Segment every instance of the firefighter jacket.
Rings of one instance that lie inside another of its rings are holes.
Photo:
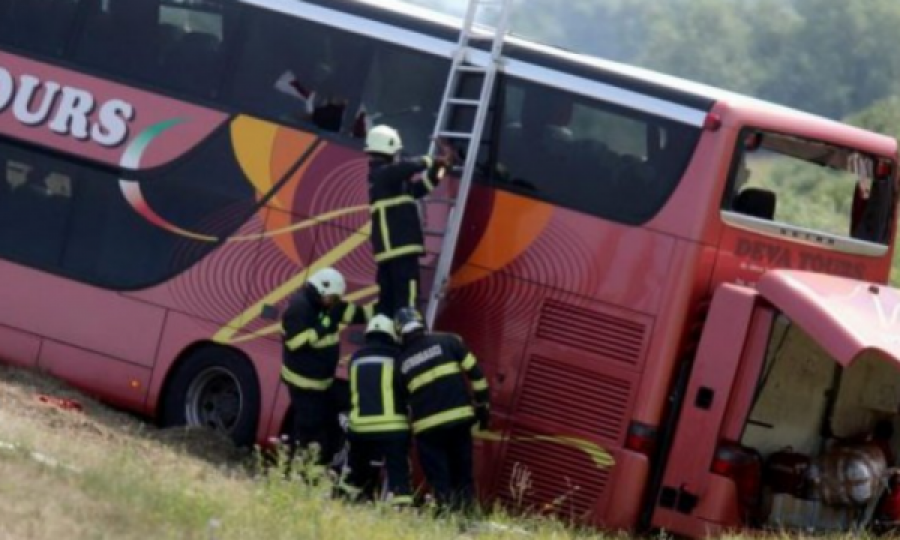
[[[409,427],[406,390],[399,372],[397,359],[401,350],[395,345],[369,341],[366,346],[359,350],[351,357],[349,368],[351,403],[349,422],[349,430],[356,438],[379,439],[408,436]]]
[[[361,308],[354,304],[341,301],[327,310],[318,292],[312,286],[308,285],[292,298],[282,320],[283,340],[283,365],[280,377],[285,383],[301,390],[318,391],[327,391],[332,384],[339,359],[339,336],[343,326],[355,324],[364,324],[372,315],[372,305]]]
[[[474,395],[475,404],[488,405],[488,384],[475,358],[458,335],[442,333],[429,333],[413,339],[405,345],[400,357],[400,370],[409,395],[413,432],[417,434],[435,428],[474,423],[475,417],[469,385]]]
[[[420,157],[392,163],[375,157],[370,161],[369,182],[369,195],[372,224],[371,240],[375,261],[381,262],[407,255],[420,255],[424,253],[424,240],[416,201],[431,192],[437,185],[443,175],[444,167],[430,157]],[[411,182],[413,175],[424,171],[420,182]]]

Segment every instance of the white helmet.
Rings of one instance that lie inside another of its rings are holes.
[[[323,297],[333,295],[341,297],[345,294],[346,288],[346,283],[344,278],[340,272],[330,267],[326,267],[319,270],[308,278],[308,283],[314,286]]]
[[[388,317],[382,314],[378,314],[371,319],[368,324],[366,329],[366,333],[380,332],[388,335],[396,341],[397,337],[394,327],[393,321]]]
[[[365,152],[383,154],[393,156],[402,149],[402,142],[400,136],[396,130],[386,125],[380,125],[372,128],[367,134],[365,148]]]

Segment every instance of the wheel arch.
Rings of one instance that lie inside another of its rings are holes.
[[[154,417],[157,424],[161,424],[163,420],[163,412],[170,395],[171,388],[178,375],[189,363],[190,359],[202,351],[218,349],[232,353],[249,367],[252,374],[253,379],[250,383],[254,385],[257,391],[257,399],[261,399],[257,406],[258,411],[261,406],[262,389],[259,374],[254,363],[246,352],[236,347],[221,344],[208,340],[199,340],[188,345],[178,353],[165,375],[154,409]],[[259,418],[254,420],[258,424]]]

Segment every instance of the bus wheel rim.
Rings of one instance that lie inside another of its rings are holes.
[[[231,371],[221,367],[210,367],[199,373],[193,380],[188,388],[185,404],[185,411],[186,423],[190,426],[199,426],[211,428],[221,432],[230,433],[235,429],[241,417],[244,402],[241,388],[237,378]]]

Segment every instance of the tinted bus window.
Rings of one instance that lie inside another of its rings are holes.
[[[504,117],[497,129],[499,144],[496,185],[556,204],[620,222],[638,224],[650,219],[662,206],[674,190],[685,170],[699,138],[699,129],[554,89],[509,78],[504,86]]]
[[[168,227],[153,223],[127,200],[118,174],[6,145],[0,145],[0,257],[83,281],[119,290],[139,288],[157,283],[183,271],[215,247],[218,239],[226,238],[248,218],[255,204],[252,189],[238,173],[236,166],[227,157],[227,136],[221,141],[213,141],[214,151],[205,153],[157,176],[137,182],[146,207],[172,226]]]
[[[413,155],[426,154],[435,123],[440,101],[450,66],[449,60],[382,44],[376,48],[364,86],[363,103],[371,125],[388,124],[400,132],[406,153]]]
[[[209,98],[214,96],[222,77],[225,59],[222,42],[234,32],[225,32],[224,10],[220,2],[202,1],[188,4],[166,0],[88,0],[84,24],[75,53],[76,60],[114,76],[165,87],[197,97]]]
[[[366,71],[368,45],[362,38],[281,14],[260,10],[254,12],[236,72],[232,79],[231,97],[240,108],[257,115],[291,124],[361,137],[365,135],[355,121],[361,109],[359,88]]]
[[[78,0],[6,0],[0,8],[0,42],[28,51],[51,56],[60,56],[64,50],[72,23],[78,7]]]

